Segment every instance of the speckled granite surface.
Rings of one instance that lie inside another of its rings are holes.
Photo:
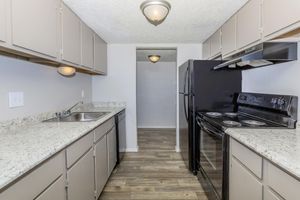
[[[52,117],[54,113],[46,113],[38,116],[26,118],[25,120],[18,119],[15,121],[0,123],[0,190],[5,186],[15,180],[19,177],[64,148],[92,130],[124,109],[125,109],[125,103],[96,103],[92,104],[87,104],[76,110],[97,112],[100,111],[110,112],[95,122],[67,122],[63,123],[51,122],[44,123],[40,122],[48,117]]]
[[[300,127],[298,124],[297,129],[240,129],[230,128],[226,130],[226,133],[248,147],[272,162],[285,170],[300,180]]]

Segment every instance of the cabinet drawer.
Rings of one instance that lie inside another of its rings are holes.
[[[268,162],[267,163],[267,169],[268,177],[267,184],[275,191],[280,195],[287,200],[294,200],[299,199],[300,195],[300,181],[297,180],[286,173],[277,167],[272,164]]]
[[[112,129],[112,128],[115,124],[115,122],[114,118],[112,118],[110,119],[95,129],[95,137],[94,142],[96,142],[105,135],[108,131]]]
[[[68,147],[66,151],[67,161],[67,168],[69,168],[85,153],[92,147],[93,143],[93,135],[94,134],[90,133],[89,134],[85,136],[73,144],[69,147]]]
[[[35,199],[38,195],[53,183],[56,179],[62,175],[65,168],[65,157],[63,152],[50,159],[33,171],[1,193],[0,194],[0,200],[31,200]]]
[[[239,143],[233,139],[231,139],[231,144],[230,142],[231,148],[231,154],[247,167],[250,171],[254,173],[258,178],[262,179],[262,157],[258,155],[244,146]]]
[[[65,182],[65,178],[66,177],[62,176],[57,180],[45,191],[37,198],[34,200],[65,200],[66,198]]]

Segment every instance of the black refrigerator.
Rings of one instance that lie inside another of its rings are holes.
[[[196,112],[215,111],[224,111],[233,112],[235,108],[233,102],[236,94],[241,92],[242,75],[240,70],[213,70],[213,67],[221,63],[223,61],[211,60],[189,60],[179,67],[179,129],[180,149],[182,157],[186,165],[191,172],[196,175],[199,168],[200,152],[200,136],[195,133],[199,133],[196,121]]]

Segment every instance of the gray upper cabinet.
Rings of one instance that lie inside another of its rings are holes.
[[[62,60],[73,63],[74,64],[78,64],[78,66],[81,62],[81,22],[77,15],[72,12],[65,4],[63,4],[62,9]]]
[[[74,164],[67,172],[67,178],[68,186],[67,188],[68,200],[94,200],[94,166],[93,151],[91,148],[87,153]]]
[[[105,41],[100,38],[97,34],[94,34],[94,64],[95,70],[102,73],[103,74],[107,74],[107,45]]]
[[[210,49],[211,51],[210,47],[211,49],[210,42],[210,38],[208,38],[203,44],[203,59],[207,59],[210,58]]]
[[[229,19],[222,27],[222,56],[225,56],[235,51],[236,49],[236,17],[235,15]]]
[[[107,138],[108,160],[108,177],[111,174],[115,166],[117,161],[116,142],[116,129],[114,128],[107,134]]]
[[[261,4],[261,0],[250,0],[245,6],[241,8],[237,14],[237,49],[239,49],[245,47],[258,41],[260,41],[261,37],[261,10],[260,8]]]
[[[273,34],[276,34],[273,36],[277,36],[291,30],[297,28],[292,26],[296,24],[294,23],[300,22],[300,1],[298,0],[263,0],[262,12],[263,16],[262,18],[263,20],[263,33],[264,37],[267,37]],[[290,27],[292,28],[290,29],[286,27]],[[296,27],[299,27],[299,23],[298,26]]]
[[[81,49],[82,59],[82,64],[84,67],[93,68],[94,60],[94,41],[93,37],[94,33],[93,32],[87,25],[82,22],[81,28],[81,32],[82,40],[81,38],[82,46],[81,44],[82,51]]]
[[[11,0],[11,4],[12,12],[11,16],[12,18],[12,44],[15,46],[34,51],[35,52],[50,56],[54,58],[58,56],[59,50],[58,38],[59,36],[59,16],[60,0],[28,0],[24,1],[16,0]]]
[[[6,4],[6,0],[0,0],[0,41],[5,42],[6,40],[6,29],[7,31],[6,27],[7,15],[7,10],[8,6]]]
[[[214,57],[220,55],[221,53],[221,29],[217,30],[211,37],[210,39],[210,43],[211,49],[210,47],[211,53],[210,51],[211,55],[210,57]]]

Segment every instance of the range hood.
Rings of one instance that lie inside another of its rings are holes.
[[[213,70],[224,69],[241,69],[239,70],[261,67],[281,63],[297,60],[297,42],[265,42],[245,50],[230,57],[223,63],[214,67]]]

